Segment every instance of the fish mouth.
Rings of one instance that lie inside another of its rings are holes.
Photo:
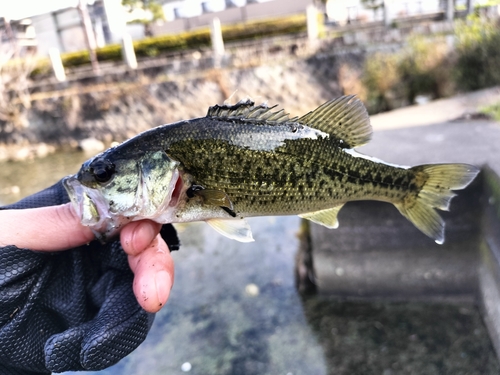
[[[175,173],[170,184],[175,186],[174,187],[171,194],[168,206],[173,207],[175,207],[178,203],[181,197],[185,190],[183,178],[182,177],[178,171],[175,171],[178,173]],[[175,182],[173,181],[175,178]]]
[[[81,224],[90,228],[98,239],[104,242],[115,235],[118,231],[122,224],[115,221],[115,219],[111,214],[107,205],[104,199],[98,190],[87,187],[80,182],[76,175],[72,175],[63,179],[62,183],[67,192],[73,207],[80,220]]]
[[[94,214],[89,216],[84,214],[84,208],[86,199],[91,203],[91,199],[89,196],[89,189],[85,185],[81,184],[76,175],[72,175],[67,177],[63,179],[63,185],[67,192],[74,209],[80,220],[82,224],[87,226],[95,224],[99,221],[100,217],[98,209],[93,210]]]

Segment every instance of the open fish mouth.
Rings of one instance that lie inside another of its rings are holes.
[[[80,219],[82,225],[88,226],[92,229],[94,233],[100,237],[105,233],[107,237],[114,235],[116,231],[121,225],[115,222],[114,218],[110,214],[108,206],[103,196],[98,190],[90,188],[82,184],[75,175],[64,178],[63,183],[77,215]]]
[[[78,174],[69,176],[63,179],[63,185],[67,192],[77,216],[79,217],[81,224],[89,227],[100,241],[106,241],[117,234],[124,225],[132,221],[143,219],[149,219],[163,223],[172,221],[172,213],[185,195],[186,187],[182,177],[178,170],[174,169],[167,184],[166,193],[159,201],[153,202],[153,197],[146,193],[147,191],[151,192],[151,187],[147,185],[147,178],[141,178],[139,190],[142,194],[136,194],[135,203],[125,211],[118,213],[110,208],[110,204],[99,189],[89,187],[83,184],[78,178]]]

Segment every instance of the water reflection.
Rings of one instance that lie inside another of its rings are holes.
[[[323,348],[329,374],[419,374],[423,375],[456,374],[499,374],[500,368],[486,329],[476,308],[468,304],[450,304],[416,303],[348,302],[322,298],[308,298],[304,303],[304,309],[309,323]]]

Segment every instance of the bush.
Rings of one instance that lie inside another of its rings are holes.
[[[395,107],[393,100],[399,87],[398,86],[401,80],[401,75],[398,67],[400,56],[396,54],[380,53],[367,56],[363,69],[363,82],[368,92],[367,99],[367,106],[370,112],[374,113],[391,110]]]
[[[378,53],[368,56],[364,65],[363,81],[368,92],[367,105],[371,112],[379,112],[414,103],[417,95],[428,95],[434,98],[440,98],[450,93],[452,80],[450,73],[452,62],[449,56],[449,50],[444,39],[438,38],[427,38],[420,36],[412,36],[408,41],[407,47],[396,53]]]
[[[284,18],[268,19],[269,20],[258,21],[242,24],[237,24],[223,27],[222,32],[224,41],[235,41],[245,39],[255,39],[277,35],[301,33],[307,31],[306,16],[304,15],[297,15]]]
[[[471,15],[464,21],[458,21],[455,31],[457,59],[455,69],[455,78],[458,87],[464,90],[474,90],[500,84],[500,28],[497,22],[485,18],[478,15]]]
[[[500,102],[494,104],[480,108],[480,112],[494,119],[495,120],[500,122]]]
[[[447,95],[450,90],[450,84],[452,80],[450,72],[452,65],[450,54],[450,50],[444,38],[428,38],[421,36],[413,36],[409,38],[408,44],[404,51],[398,68],[400,72],[405,93],[405,98],[410,104],[414,103],[417,95],[428,95],[434,98],[440,98]]]

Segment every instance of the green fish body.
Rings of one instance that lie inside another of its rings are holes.
[[[100,238],[109,237],[128,221],[148,218],[163,223],[205,221],[222,234],[243,242],[253,240],[245,217],[272,215],[297,215],[331,228],[338,227],[337,213],[346,202],[357,200],[377,200],[391,203],[423,232],[439,243],[444,242],[444,223],[434,208],[447,210],[454,190],[465,188],[479,172],[476,167],[464,164],[445,164],[425,165],[409,168],[390,165],[355,152],[354,148],[369,142],[372,132],[367,112],[362,103],[351,95],[332,100],[300,118],[290,118],[283,112],[245,100],[232,106],[215,106],[210,108],[206,117],[183,121],[154,128],[98,155],[85,163],[77,175],[66,178],[65,185],[83,224],[89,225]]]

